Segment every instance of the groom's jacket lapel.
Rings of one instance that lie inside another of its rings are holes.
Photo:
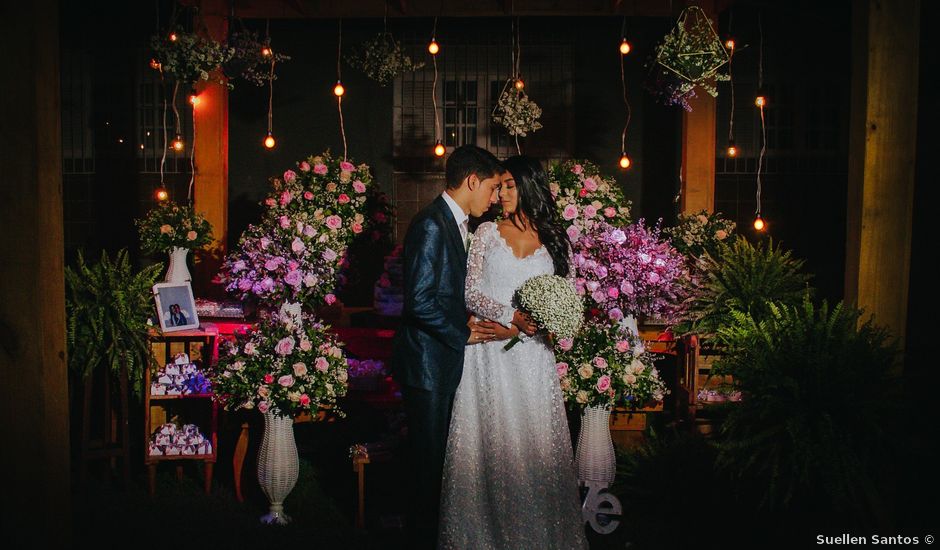
[[[448,234],[450,243],[453,247],[455,252],[459,258],[463,258],[463,265],[466,266],[467,255],[467,251],[459,231],[456,220],[446,201],[439,195],[434,202],[441,211],[445,221],[446,230]]]

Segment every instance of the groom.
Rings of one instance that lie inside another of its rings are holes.
[[[496,157],[482,148],[466,145],[455,149],[446,162],[446,191],[413,218],[404,241],[404,303],[401,326],[396,335],[393,356],[395,377],[402,387],[402,395],[407,416],[411,468],[414,475],[410,511],[415,547],[428,548],[435,546],[443,465],[453,400],[462,374],[465,346],[492,338],[494,331],[484,326],[468,327],[465,294],[469,215],[480,216],[497,200],[500,174],[504,171]]]

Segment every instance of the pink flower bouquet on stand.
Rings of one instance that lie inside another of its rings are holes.
[[[627,226],[630,222],[630,201],[626,200],[618,183],[612,178],[603,177],[595,165],[587,161],[570,160],[559,164],[554,164],[549,167],[549,186],[556,203],[557,210],[567,226],[566,231],[573,244],[579,237],[598,223],[605,223],[616,226]]]

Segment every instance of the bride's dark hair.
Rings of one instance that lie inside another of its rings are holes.
[[[524,155],[517,155],[504,160],[503,165],[512,175],[516,185],[518,198],[516,210],[507,217],[518,228],[523,231],[527,222],[534,227],[542,244],[546,247],[552,258],[556,275],[567,276],[569,272],[569,241],[566,233],[562,228],[549,187],[547,174],[538,160]]]

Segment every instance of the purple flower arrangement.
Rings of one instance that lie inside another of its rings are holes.
[[[642,315],[673,320],[681,315],[686,291],[682,283],[688,276],[685,258],[661,237],[658,224],[648,230],[641,219],[638,223],[622,228],[599,222],[575,241],[573,261],[577,276],[575,282],[576,290],[584,296],[590,309],[598,309],[612,321],[618,322],[627,315]]]

